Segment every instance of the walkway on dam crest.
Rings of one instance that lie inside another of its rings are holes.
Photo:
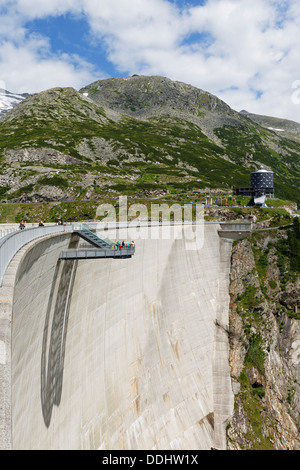
[[[75,250],[68,250],[61,253],[60,259],[74,259],[129,258],[135,254],[135,247],[131,244],[120,250],[114,244],[111,240],[108,241],[97,236],[95,232],[97,229],[106,230],[116,227],[125,229],[126,225],[121,223],[113,224],[107,224],[95,223],[93,224],[70,224],[64,225],[46,226],[21,230],[8,229],[9,233],[0,238],[0,286],[2,285],[3,277],[8,266],[13,257],[23,246],[32,241],[41,237],[51,235],[56,235],[65,232],[72,232],[94,247],[94,249],[82,248]],[[243,238],[251,234],[253,227],[251,223],[229,222],[220,223],[219,237],[237,240]],[[140,222],[135,226],[139,227],[177,225],[182,225],[182,223],[158,223]],[[0,235],[4,233],[0,230]]]
[[[120,250],[115,247],[113,242],[99,238],[94,232],[98,224],[91,225],[83,224],[58,225],[38,227],[21,230],[8,229],[9,233],[0,238],[0,288],[3,281],[3,277],[11,261],[17,252],[24,246],[34,240],[45,236],[56,235],[67,232],[76,234],[95,249],[83,248],[79,250],[66,250],[61,253],[60,259],[89,259],[93,258],[97,259],[102,258],[128,258],[134,255],[135,249],[132,245],[126,247]]]

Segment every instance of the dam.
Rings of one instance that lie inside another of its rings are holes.
[[[233,395],[230,375],[228,338],[229,278],[233,236],[219,236],[220,223],[205,223],[203,231],[203,243],[197,249],[188,250],[184,237],[142,237],[135,241],[135,255],[126,259],[59,259],[62,251],[78,249],[82,242],[75,231],[67,231],[41,236],[27,243],[18,250],[5,271],[0,292],[0,450],[197,450],[226,449],[226,425],[233,412]],[[106,232],[107,238],[122,240],[126,235],[119,227],[115,233]]]

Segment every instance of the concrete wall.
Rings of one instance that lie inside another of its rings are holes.
[[[228,290],[231,243],[217,236],[218,225],[206,226],[204,246],[196,251],[187,251],[184,240],[136,240],[136,255],[131,259],[117,260],[57,261],[60,250],[76,245],[78,240],[67,235],[49,238],[27,248],[18,266],[14,289],[11,358],[11,395],[12,449],[197,449],[226,448],[225,430],[227,420],[232,412],[233,400],[231,388],[226,329],[228,320]],[[123,233],[118,233],[116,238],[123,239]]]

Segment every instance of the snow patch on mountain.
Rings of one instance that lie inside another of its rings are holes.
[[[16,94],[0,88],[0,118],[3,116],[15,106],[18,104],[27,97],[30,95],[26,93],[22,94]]]

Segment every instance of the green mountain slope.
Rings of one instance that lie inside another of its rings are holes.
[[[253,121],[266,128],[274,132],[280,136],[300,143],[300,124],[296,122],[290,120],[282,119],[274,117],[258,115],[257,114],[249,113],[246,111],[240,111],[245,115]]]
[[[250,172],[255,170],[262,164],[275,172],[276,194],[281,197],[300,202],[298,189],[300,181],[300,143],[283,138],[253,121],[243,114],[235,112],[226,104],[213,95],[186,84],[159,77],[135,77],[110,79],[93,83],[78,92],[71,88],[57,88],[30,96],[0,120],[0,196],[2,201],[19,202],[56,201],[97,198],[122,194],[134,194],[144,191],[175,191],[208,187],[229,189],[233,186],[248,186]]]

